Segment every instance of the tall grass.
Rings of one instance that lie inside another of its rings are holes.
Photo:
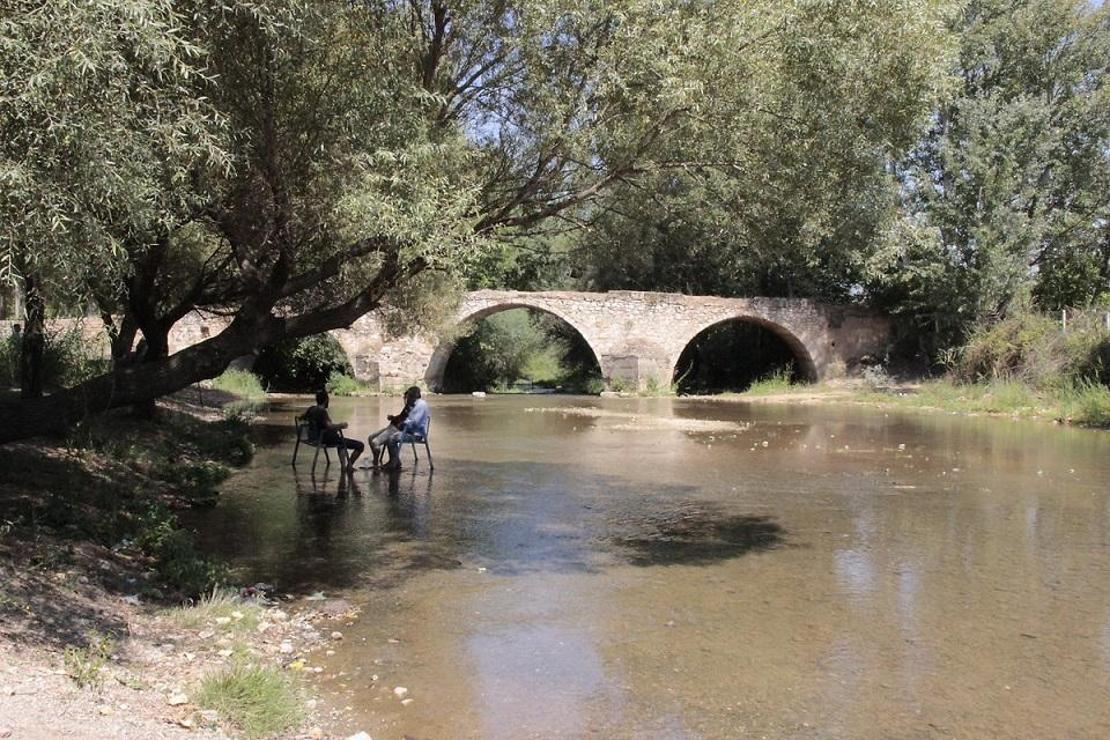
[[[756,380],[744,391],[745,395],[759,396],[786,393],[792,391],[791,372],[789,368],[779,368]]]
[[[174,608],[168,614],[171,621],[184,628],[195,629],[206,627],[213,627],[228,631],[236,631],[249,632],[255,630],[263,618],[265,608],[255,601],[241,598],[234,590],[216,588],[203,596],[193,605]]]
[[[304,714],[297,692],[288,677],[275,668],[245,662],[241,662],[203,679],[197,699],[201,706],[216,710],[224,720],[236,725],[248,739],[261,737],[288,730],[301,722]]]
[[[265,400],[265,391],[258,377],[249,371],[230,368],[211,381],[212,388],[236,395],[244,400]]]

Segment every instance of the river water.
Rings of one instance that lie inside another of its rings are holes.
[[[330,730],[344,734],[366,729],[374,738],[735,737],[807,738],[1110,737],[1110,434],[1005,420],[891,413],[846,406],[779,406],[691,400],[505,396],[431,398],[433,473],[423,457],[396,475],[356,473],[354,486],[341,491],[336,465],[310,476],[311,454],[292,469],[290,417],[309,403],[291,399],[270,414],[265,444],[249,467],[226,484],[220,505],[197,522],[207,547],[228,557],[244,579],[276,583],[281,591],[344,598],[361,609],[333,657],[314,653],[309,662],[322,667],[320,694],[338,716]],[[378,399],[334,400],[331,414],[364,439],[400,402]],[[409,689],[407,705],[392,693],[396,685]]]

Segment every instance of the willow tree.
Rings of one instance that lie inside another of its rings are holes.
[[[201,3],[166,0],[97,0],[91,3],[13,3],[4,17],[5,44],[23,50],[4,80],[11,90],[32,90],[37,119],[4,98],[1,125],[14,135],[33,137],[37,128],[56,136],[33,157],[16,146],[5,150],[6,183],[5,208],[23,215],[20,228],[4,232],[5,275],[23,275],[16,259],[51,244],[58,283],[99,298],[116,330],[116,310],[155,346],[176,318],[195,308],[223,312],[231,321],[223,332],[169,357],[156,352],[144,362],[118,362],[112,372],[52,395],[5,407],[0,442],[61,428],[86,414],[154,398],[220,373],[232,359],[268,344],[347,325],[367,312],[405,299],[427,274],[458,270],[510,230],[526,229],[597,198],[608,188],[651,167],[665,134],[700,114],[702,69],[719,67],[732,48],[716,29],[728,27],[729,5],[583,0],[448,3],[440,2]],[[57,36],[66,58],[53,64],[33,53],[39,38]],[[72,104],[73,116],[57,128],[54,110]],[[98,108],[96,88],[105,84],[116,93]],[[83,147],[83,136],[92,133],[101,146]],[[52,83],[38,89],[45,68]]]

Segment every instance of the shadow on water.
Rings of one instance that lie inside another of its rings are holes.
[[[786,534],[772,519],[703,503],[695,504],[696,486],[662,485],[645,491],[643,484],[612,475],[588,473],[573,465],[519,461],[488,463],[444,459],[433,474],[419,464],[393,474],[356,471],[352,480],[322,463],[313,477],[309,467],[267,466],[232,483],[219,507],[193,521],[208,550],[216,551],[243,568],[245,578],[275,583],[289,591],[395,587],[414,575],[432,570],[483,569],[497,575],[518,576],[533,573],[599,573],[616,565],[708,565],[777,546]]]
[[[614,536],[611,541],[625,552],[626,559],[632,564],[640,567],[675,565],[708,565],[724,560],[740,557],[748,553],[768,550],[783,544],[785,530],[769,516],[730,515],[704,507],[698,510],[674,513],[639,523],[633,532]]]

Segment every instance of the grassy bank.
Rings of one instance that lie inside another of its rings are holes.
[[[103,415],[65,436],[0,447],[0,664],[6,665],[0,736],[37,736],[46,731],[84,736],[92,726],[99,736],[144,738],[177,734],[256,737],[288,732],[311,717],[302,653],[323,639],[310,623],[321,616],[308,610],[287,613],[253,591],[248,598],[227,587],[228,569],[198,549],[191,533],[180,526],[176,513],[186,507],[211,506],[218,500],[220,484],[253,454],[249,427],[235,404],[260,403],[258,398],[236,396],[210,388],[194,389],[161,403],[156,421],[137,420],[124,413]]]
[[[1019,381],[998,381],[990,383],[959,383],[948,379],[928,381],[914,387],[881,391],[861,389],[851,393],[850,400],[896,407],[925,409],[959,413],[1002,415],[1017,418],[1041,419],[1099,428],[1110,428],[1110,388],[1093,384],[1085,384],[1039,390]]]

